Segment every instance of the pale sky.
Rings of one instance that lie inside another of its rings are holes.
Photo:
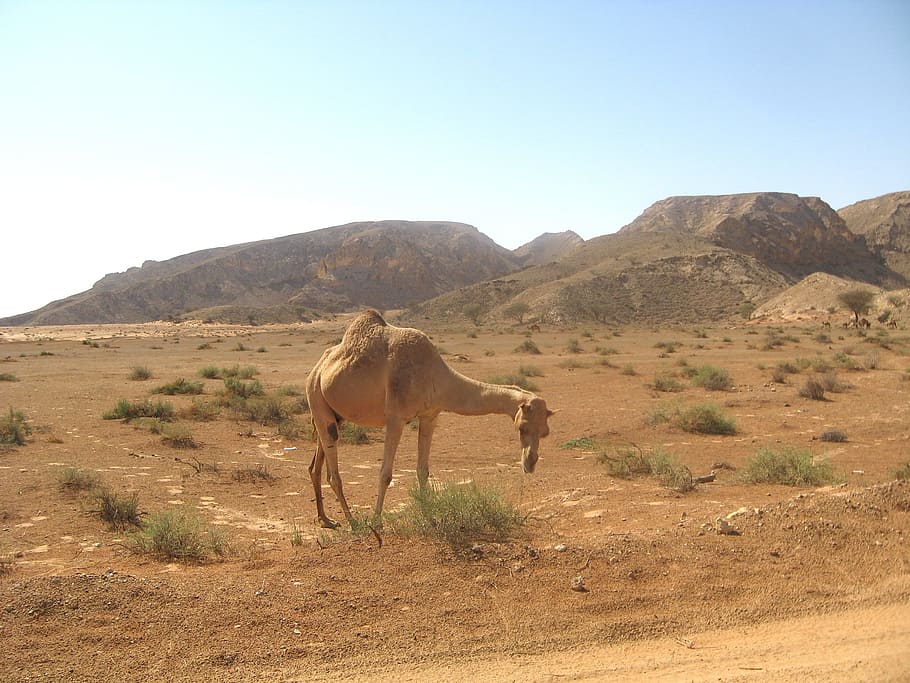
[[[89,288],[107,273],[205,248],[287,235],[358,220],[449,220],[470,223],[505,247],[514,248],[542,233],[572,229],[586,238],[617,231],[654,202],[672,195],[781,191],[821,197],[836,209],[859,200],[910,188],[910,2],[903,0],[748,2],[562,0],[354,1],[78,1],[0,0],[0,317],[22,313]]]

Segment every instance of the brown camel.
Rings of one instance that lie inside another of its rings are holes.
[[[364,426],[384,426],[387,430],[374,515],[380,517],[387,488],[391,482],[394,459],[405,423],[419,417],[417,472],[420,485],[425,485],[429,475],[429,450],[438,415],[444,411],[465,415],[504,414],[513,419],[521,440],[521,461],[525,473],[533,472],[538,456],[539,439],[549,434],[547,419],[553,414],[542,398],[517,387],[488,384],[465,377],[448,366],[425,334],[417,330],[389,325],[375,309],[360,314],[349,326],[340,344],[325,351],[307,378],[306,392],[317,437],[317,446],[309,470],[314,489],[318,517],[324,526],[333,527],[338,525],[325,514],[321,486],[322,464],[326,462],[329,482],[349,522],[352,516],[344,494],[338,468],[337,446],[340,423],[345,420]]]

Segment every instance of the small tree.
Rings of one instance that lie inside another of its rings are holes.
[[[512,303],[504,309],[503,313],[507,316],[515,319],[519,325],[524,323],[524,317],[531,311],[531,306],[524,302],[517,301]]]
[[[477,303],[469,303],[464,306],[462,310],[463,314],[476,325],[479,326],[483,317],[485,312],[482,306]]]
[[[855,315],[855,321],[858,325],[860,316],[868,313],[871,307],[871,303],[875,296],[874,292],[870,290],[861,288],[855,288],[838,294],[838,300]]]

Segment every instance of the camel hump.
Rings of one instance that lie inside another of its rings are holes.
[[[342,339],[341,345],[344,355],[357,357],[362,356],[371,356],[375,353],[385,355],[386,351],[385,337],[389,326],[377,310],[367,309],[361,313],[351,322]]]

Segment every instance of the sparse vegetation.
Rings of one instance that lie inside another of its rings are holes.
[[[560,449],[577,449],[592,450],[597,448],[597,442],[591,437],[581,437],[558,444]]]
[[[655,391],[662,392],[679,392],[683,390],[683,385],[675,376],[669,373],[664,373],[656,376],[651,386]]]
[[[174,409],[170,403],[160,401],[152,402],[147,399],[140,401],[130,401],[126,399],[120,399],[115,407],[101,415],[104,420],[114,420],[118,419],[128,421],[140,418],[154,418],[164,421],[172,421],[174,417]]]
[[[705,434],[728,435],[736,433],[735,421],[724,414],[718,406],[711,404],[699,404],[679,411],[674,420],[674,424],[685,431],[694,433]]]
[[[141,530],[131,537],[132,546],[136,552],[152,555],[161,559],[197,562],[208,560],[214,556],[219,558],[227,556],[231,550],[223,530],[204,524],[196,514],[181,510],[167,510],[150,515],[142,526]]]
[[[820,440],[824,442],[836,442],[834,443],[845,442],[848,440],[846,434],[839,430],[827,430],[820,435]]]
[[[616,449],[614,453],[602,452],[599,458],[607,467],[611,475],[622,478],[630,478],[641,475],[652,475],[657,476],[663,485],[679,492],[687,492],[693,490],[695,486],[691,472],[688,467],[680,464],[675,457],[661,449],[656,449],[646,452],[637,446]]]
[[[181,449],[198,448],[199,444],[193,436],[189,428],[182,425],[165,425],[163,429],[163,435],[162,442],[171,447]]]
[[[910,461],[901,465],[895,469],[894,473],[894,477],[899,480],[910,480]]]
[[[498,490],[472,481],[465,484],[449,484],[429,483],[424,486],[415,485],[410,491],[410,504],[391,519],[395,529],[404,534],[415,534],[443,541],[458,549],[478,540],[505,540],[521,528],[527,518],[516,507],[506,501]]]
[[[364,445],[370,442],[368,429],[362,426],[350,422],[346,422],[341,425],[340,434],[340,438],[343,443],[354,445]]]
[[[727,370],[709,365],[705,365],[698,368],[692,378],[693,384],[712,391],[730,391],[733,387],[733,382]]]
[[[275,481],[275,478],[266,465],[260,463],[255,465],[235,468],[231,475],[233,480],[242,483],[253,483],[264,482],[271,483]]]
[[[57,481],[61,489],[72,492],[81,492],[90,491],[101,485],[101,478],[99,474],[93,471],[74,467],[66,467],[58,474]]]
[[[836,482],[837,477],[831,464],[825,460],[815,461],[810,451],[789,447],[776,448],[764,447],[758,450],[747,462],[741,473],[742,478],[746,483],[781,484],[795,486],[819,486]]]
[[[19,381],[17,377],[12,373],[2,372],[0,375],[0,381],[9,382],[14,382]]]
[[[134,492],[124,496],[117,493],[103,485],[99,485],[93,489],[93,497],[99,506],[98,513],[102,520],[106,522],[112,529],[122,529],[141,524],[138,508],[138,494]]]
[[[183,378],[179,378],[171,383],[152,388],[151,393],[155,394],[174,395],[197,395],[203,393],[203,383],[196,381],[188,381]]]
[[[816,376],[808,378],[798,392],[801,397],[808,398],[812,400],[822,401],[825,400],[825,387],[821,380]]]
[[[23,412],[10,407],[4,417],[0,417],[0,445],[7,445],[20,446],[24,445],[31,434],[32,430]]]
[[[536,343],[529,339],[527,339],[520,345],[515,349],[515,353],[524,353],[536,355],[542,354]]]
[[[527,375],[519,371],[518,373],[498,375],[489,378],[488,382],[492,384],[507,385],[517,386],[528,391],[536,392],[540,388],[531,381]]]
[[[144,381],[150,379],[153,375],[150,369],[144,366],[135,366],[131,368],[128,378],[132,381]]]

